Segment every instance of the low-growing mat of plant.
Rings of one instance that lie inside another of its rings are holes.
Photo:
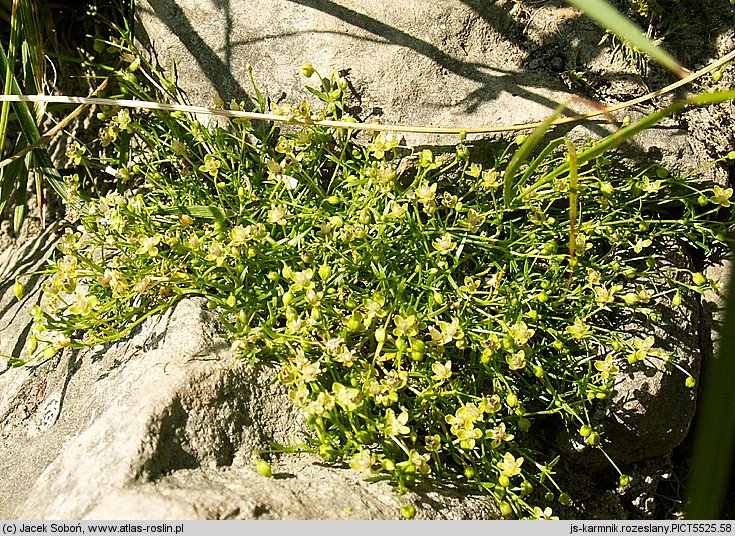
[[[731,189],[710,185],[695,174],[680,176],[655,165],[630,173],[616,167],[610,151],[576,161],[591,150],[560,139],[533,153],[525,135],[488,156],[460,139],[453,154],[404,148],[392,134],[376,133],[366,138],[353,130],[236,120],[206,123],[184,112],[101,108],[98,116],[104,123],[97,140],[88,146],[76,141],[67,154],[78,172],[65,178],[69,193],[68,226],[44,275],[43,295],[23,359],[8,358],[16,365],[51,358],[58,350],[116,342],[148,318],[191,296],[205,296],[227,330],[237,357],[274,366],[313,432],[304,447],[330,462],[345,463],[368,478],[394,482],[399,498],[418,481],[433,479],[473,486],[497,499],[503,517],[554,518],[554,504],[574,501],[554,480],[558,456],[552,459],[531,441],[538,416],[554,416],[589,446],[603,450],[608,439],[592,426],[590,411],[610,396],[616,380],[634,368],[665,363],[670,374],[693,389],[695,378],[650,336],[635,337],[614,322],[623,317],[650,326],[661,320],[660,307],[682,307],[682,295],[718,288],[701,273],[667,264],[664,250],[672,244],[705,252],[723,246],[731,227]],[[255,102],[232,102],[225,106],[297,117],[348,120],[347,81],[336,72],[323,79],[307,64],[303,74],[319,84],[310,90],[323,102],[319,111],[306,104],[273,104],[254,87]],[[185,103],[174,79],[158,72],[124,40],[103,44],[119,51],[127,66],[115,74],[123,97]],[[403,504],[403,515],[414,517],[414,506]],[[15,292],[22,294],[24,277],[19,277]],[[620,472],[621,486],[630,478]]]

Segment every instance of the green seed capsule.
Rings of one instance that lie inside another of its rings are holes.
[[[386,330],[384,327],[380,327],[375,330],[375,338],[378,343],[382,343],[385,342],[387,334],[386,335]]]
[[[704,285],[707,281],[706,277],[701,273],[697,272],[692,274],[692,279],[694,284],[697,285]]]
[[[21,300],[24,294],[24,287],[20,282],[16,282],[13,287],[13,292],[15,297],[19,300]]]
[[[255,463],[255,467],[257,472],[262,476],[268,478],[272,478],[273,475],[272,472],[271,464],[266,461],[262,459],[258,459]]]
[[[359,330],[362,324],[362,316],[359,312],[355,312],[349,319],[347,323],[347,329],[352,332]]]
[[[409,520],[414,518],[416,513],[416,508],[412,505],[405,505],[401,508],[401,512],[404,518]]]
[[[38,344],[38,342],[36,336],[32,335],[28,338],[26,345],[26,348],[29,354],[34,354],[37,348]]]

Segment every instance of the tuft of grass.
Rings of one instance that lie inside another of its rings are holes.
[[[8,50],[7,54],[0,43],[0,74],[3,80],[3,94],[10,94],[23,92],[34,94],[43,91],[45,80],[45,58],[42,33],[38,17],[39,4],[26,0],[10,0],[7,5],[9,22]],[[13,232],[18,233],[26,215],[26,196],[29,179],[33,173],[37,199],[40,207],[42,200],[42,182],[43,170],[50,162],[47,157],[42,157],[39,150],[36,153],[10,167],[0,169],[0,214],[13,195]],[[14,104],[13,108],[19,118],[22,134],[11,147],[6,147],[11,104],[4,101],[0,107],[0,153],[1,160],[8,148],[13,152],[24,149],[38,137],[36,125],[40,123],[44,113],[44,103],[37,103],[33,115],[28,109],[28,105],[24,103]],[[20,78],[22,86],[17,82]]]

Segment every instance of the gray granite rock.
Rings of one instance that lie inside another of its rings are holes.
[[[201,299],[188,299],[161,318],[148,321],[135,335],[112,345],[81,351],[67,351],[42,365],[2,370],[0,388],[3,398],[0,413],[0,466],[4,484],[0,492],[0,514],[3,518],[42,519],[401,519],[400,506],[390,485],[368,483],[350,469],[324,465],[317,456],[303,455],[273,458],[274,479],[263,478],[254,469],[254,455],[271,447],[271,440],[286,445],[302,443],[306,428],[283,387],[268,364],[255,365],[231,359],[227,342],[217,333],[217,321]],[[475,496],[471,491],[426,486],[405,498],[417,506],[417,518],[438,519],[496,519],[498,509],[488,496]],[[5,340],[22,337],[23,331],[4,329]]]
[[[394,124],[466,128],[517,124],[543,120],[562,102],[578,113],[595,109],[582,85],[570,83],[568,72],[603,71],[611,78],[609,85],[625,86],[624,96],[643,94],[645,86],[635,81],[630,67],[614,59],[599,42],[603,32],[574,8],[555,5],[533,5],[507,1],[442,0],[422,3],[404,0],[291,0],[217,1],[143,0],[138,7],[138,37],[142,45],[153,52],[161,67],[168,70],[173,60],[178,67],[179,83],[194,104],[211,105],[216,94],[227,102],[253,94],[248,71],[251,66],[260,91],[279,102],[315,101],[304,85],[320,85],[316,78],[306,80],[301,73],[301,65],[309,61],[326,78],[333,69],[348,74],[354,114],[364,120]],[[573,128],[560,126],[556,132],[581,141],[611,132],[614,127],[603,117]],[[410,146],[455,144],[459,137],[408,133],[403,140]],[[681,138],[682,130],[653,129],[641,150],[665,146],[669,135]],[[671,157],[671,164],[681,163],[681,157]],[[496,139],[496,136],[480,136],[473,139]],[[611,87],[607,98],[616,96]]]

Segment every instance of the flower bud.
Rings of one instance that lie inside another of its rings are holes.
[[[375,330],[375,335],[374,333],[375,338],[378,343],[384,343],[386,339],[386,330],[384,327],[380,327]]]
[[[706,277],[702,274],[702,273],[698,272],[692,274],[692,279],[694,284],[699,286],[700,285],[704,285],[707,281]]]
[[[272,478],[273,475],[272,472],[271,464],[266,461],[262,459],[258,459],[255,463],[255,467],[257,472],[262,476],[268,478]]]
[[[301,71],[303,75],[307,78],[310,78],[316,71],[314,67],[311,63],[304,63],[301,67]]]
[[[16,298],[16,299],[21,300],[24,294],[24,287],[20,282],[16,282],[13,287],[13,293]]]

